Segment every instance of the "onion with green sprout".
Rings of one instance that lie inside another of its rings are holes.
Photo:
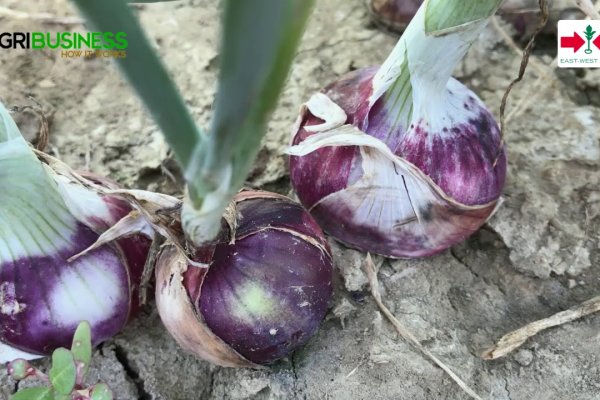
[[[146,201],[149,194],[135,193],[133,197],[145,197],[146,219],[166,241],[162,246],[156,261],[156,300],[160,316],[167,329],[183,348],[218,365],[234,367],[258,367],[284,357],[305,343],[315,333],[327,310],[332,293],[332,261],[329,248],[321,230],[313,219],[300,205],[285,197],[267,192],[238,192],[248,175],[266,129],[267,120],[281,91],[313,3],[306,0],[229,0],[224,2],[224,25],[220,58],[221,66],[213,119],[208,134],[203,133],[195,124],[167,73],[145,38],[139,25],[129,9],[118,0],[95,2],[75,0],[84,13],[101,31],[126,31],[129,43],[128,56],[117,62],[156,120],[181,165],[187,183],[183,202],[161,197],[182,212],[171,214],[171,221],[158,221],[156,210],[162,205]]]
[[[499,6],[502,1],[427,0],[420,8],[383,66],[357,70],[314,95],[302,108],[290,153],[291,182],[301,201],[325,231],[340,241],[358,249],[397,258],[432,256],[463,240],[476,231],[491,215],[499,203],[506,175],[506,157],[498,125],[490,112],[474,93],[451,76],[453,70]]]
[[[138,287],[150,242],[142,235],[134,235],[100,247],[76,259],[70,259],[83,251],[131,210],[128,204],[116,197],[102,195],[58,174],[39,160],[21,135],[15,123],[4,106],[0,104],[0,183],[3,190],[0,202],[0,362],[6,362],[15,358],[33,359],[50,354],[54,349],[69,344],[79,322],[86,319],[91,325],[93,341],[96,345],[120,331],[138,307]],[[92,177],[101,186],[114,188],[113,184],[102,178]]]

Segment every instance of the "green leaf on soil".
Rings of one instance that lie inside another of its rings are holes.
[[[70,394],[63,394],[57,393],[55,390],[53,400],[71,400],[71,398],[72,398]]]
[[[95,385],[91,392],[91,400],[111,400],[113,399],[113,395],[111,390],[110,390],[106,384],[100,383],[96,385]]]
[[[21,390],[10,397],[10,400],[53,400],[52,390],[47,387],[31,387],[33,388],[28,388]]]
[[[21,359],[15,359],[8,364],[8,372],[11,377],[16,380],[21,380],[26,378],[31,375],[32,368],[28,361]]]
[[[74,388],[76,381],[76,366],[75,361],[71,352],[64,348],[57,348],[52,355],[52,366],[49,373],[50,382],[55,390],[60,394],[70,394]]]
[[[71,350],[74,360],[82,366],[80,371],[81,377],[85,376],[90,365],[92,352],[91,339],[91,329],[90,325],[87,321],[83,321],[78,326],[74,335]]]

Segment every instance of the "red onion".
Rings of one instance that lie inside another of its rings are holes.
[[[136,291],[149,247],[149,241],[141,236],[132,236],[100,247],[70,262],[68,260],[95,243],[99,235],[129,213],[130,208],[125,202],[114,197],[101,195],[54,173],[48,166],[41,163],[21,136],[16,125],[0,103],[0,171],[0,182],[3,192],[0,208],[0,363],[16,358],[36,358],[50,353],[57,347],[68,346],[79,322],[86,320],[91,324],[93,341],[95,345],[113,336],[124,326],[138,305]]]
[[[325,88],[323,92],[312,97],[302,110],[290,153],[290,174],[292,183],[301,201],[327,233],[352,247],[390,257],[419,257],[433,255],[463,240],[478,229],[494,211],[500,197],[506,174],[506,159],[497,124],[481,100],[465,86],[450,77],[452,71],[495,10],[500,0],[491,0],[470,15],[453,0],[446,3],[432,0],[422,6],[389,58],[381,68],[368,68],[356,71]],[[448,26],[449,16],[455,17],[455,25]],[[425,13],[430,13],[428,22],[431,26],[425,27]],[[449,7],[457,12],[448,14],[444,7]]]
[[[184,256],[173,247],[165,249],[157,261],[156,284],[157,306],[164,324],[181,346],[201,357],[222,366],[247,367],[270,363],[285,356],[308,341],[316,331],[327,310],[332,291],[332,260],[330,250],[321,230],[311,216],[298,204],[283,196],[265,192],[240,192],[224,218],[220,234],[213,244],[193,251],[194,265],[190,265]]]
[[[371,14],[376,22],[394,31],[402,32],[416,13],[423,1],[424,0],[367,0],[366,3]]]

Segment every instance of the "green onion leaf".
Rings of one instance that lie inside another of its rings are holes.
[[[254,0],[250,1],[228,0],[225,4],[223,36],[223,42],[221,46],[221,63],[217,98],[215,103],[213,123],[210,132],[208,144],[198,156],[199,170],[192,170],[188,178],[196,177],[207,178],[218,176],[227,164],[231,164],[233,178],[230,192],[236,192],[243,183],[258,151],[261,140],[265,133],[267,120],[277,101],[281,92],[314,0]],[[219,184],[219,180],[209,183],[214,188]]]
[[[435,33],[453,29],[470,22],[487,19],[494,14],[502,2],[502,0],[479,0],[475,1],[455,0],[428,0],[426,7],[425,24],[425,29],[426,33]]]
[[[221,216],[233,196],[243,184],[260,147],[268,119],[280,95],[314,1],[310,0],[226,0],[225,5],[223,35],[219,81],[212,124],[206,145],[197,148],[190,165],[183,167],[188,185],[188,196],[182,210],[182,224],[188,238],[198,246],[213,239],[219,229]]]
[[[186,107],[185,103],[167,72],[145,35],[140,25],[129,6],[123,0],[74,0],[82,12],[93,25],[100,31],[113,32],[125,32],[128,43],[125,58],[119,58],[117,62],[123,72],[159,126],[178,159],[184,166],[188,164],[194,148],[202,141],[202,136]]]
[[[242,185],[258,152],[261,140],[265,133],[267,120],[276,103],[286,78],[314,0],[229,0],[225,1],[223,40],[221,48],[221,69],[211,134],[207,139],[196,127],[182,99],[159,59],[149,44],[138,22],[127,5],[119,0],[73,0],[97,29],[112,32],[125,32],[128,42],[127,57],[118,59],[120,67],[158,124],[183,168],[188,185],[188,193],[192,211],[193,224],[184,224],[184,228],[194,243],[202,242],[199,238],[214,237],[223,211],[233,195]],[[202,209],[204,200],[210,196],[209,205]],[[201,226],[199,234],[189,234],[197,231]]]

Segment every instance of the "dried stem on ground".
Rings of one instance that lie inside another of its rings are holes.
[[[537,71],[538,78],[533,84],[532,88],[530,91],[534,95],[522,97],[519,102],[505,118],[505,124],[507,124],[514,118],[518,116],[531,105],[537,94],[541,92],[540,88],[544,85],[554,85],[557,81],[554,73],[557,63],[556,59],[548,65],[534,57],[529,60],[530,65]],[[515,42],[499,22],[497,17],[492,17],[492,24],[509,48],[511,48],[518,56],[522,56],[523,50]]]
[[[493,360],[505,356],[523,344],[529,338],[546,329],[564,324],[594,313],[600,311],[600,295],[567,310],[558,313],[550,317],[533,322],[505,335],[492,347],[482,353],[481,357],[486,360]]]
[[[504,142],[505,122],[505,111],[508,98],[514,86],[523,79],[535,41],[538,35],[544,28],[549,18],[549,7],[546,0],[539,0],[539,5],[541,12],[540,19],[534,32],[523,52],[521,63],[519,70],[518,76],[510,83],[505,92],[502,99],[500,109],[500,129],[501,141],[498,154],[494,163],[494,166],[499,159],[502,152]]]
[[[555,75],[551,73],[557,68],[558,58],[555,58],[547,67],[548,71],[539,75],[537,79],[530,90],[531,96],[524,96],[521,100],[508,115],[505,120],[506,123],[516,117],[522,114],[538,97],[542,90],[540,90],[545,84],[546,86],[555,84],[557,80]],[[600,6],[600,1],[596,1],[596,6],[592,4],[591,0],[574,0],[575,4],[587,15],[587,19],[600,19],[600,14],[597,10]],[[494,26],[503,38],[507,45],[520,55],[522,51],[516,44],[508,34],[496,20],[491,20]],[[536,60],[534,64],[532,60],[531,63],[539,73],[539,66],[544,65]]]
[[[369,253],[363,265],[368,278],[372,295],[379,308],[386,317],[392,324],[400,335],[407,341],[417,348],[421,352],[435,364],[444,371],[470,396],[474,399],[482,400],[480,396],[476,393],[459,377],[446,365],[421,344],[419,340],[409,331],[399,321],[382,302],[382,298],[379,289],[379,284],[375,266]]]
[[[523,49],[519,47],[507,31],[501,25],[497,16],[493,16],[491,19],[491,23],[494,28],[499,33],[503,40],[510,49],[518,56],[522,57],[523,53]],[[551,74],[554,70],[547,65],[536,58],[530,58],[529,62],[532,67],[536,70],[539,76],[543,76]]]
[[[570,322],[596,312],[600,311],[600,295],[570,309],[559,313],[551,317],[536,321],[505,335],[492,347],[482,353],[481,357],[486,360],[492,360],[503,357],[519,347],[528,339],[543,330]],[[506,122],[521,113],[536,97],[537,90],[547,78],[552,77],[551,72],[556,68],[557,62],[556,58],[547,67],[536,60],[531,61],[532,66],[538,71],[539,75],[537,80],[534,84],[533,96],[525,97],[507,117]],[[591,0],[574,0],[575,4],[587,15],[588,19],[600,19],[600,15]],[[520,49],[495,18],[492,22],[495,28],[501,35],[508,46],[516,52],[521,52]],[[506,98],[512,86],[517,81],[513,81],[507,90],[503,99],[501,110],[502,119]],[[524,60],[529,47],[537,34],[538,30],[523,52]]]

